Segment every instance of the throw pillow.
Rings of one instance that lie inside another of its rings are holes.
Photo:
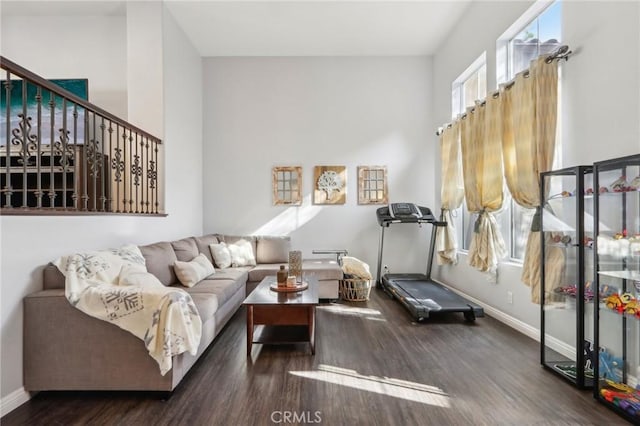
[[[248,266],[256,266],[256,261],[255,257],[253,253],[252,246],[250,242],[242,239],[234,243],[227,246],[230,252],[231,256],[231,263],[233,267]]]
[[[256,261],[260,263],[272,264],[275,263],[288,263],[289,257],[289,252],[291,249],[291,242],[290,237],[262,236],[257,239]]]
[[[179,280],[185,287],[191,287],[216,271],[205,255],[200,254],[189,262],[176,261],[174,264],[174,269]]]
[[[227,268],[231,266],[231,255],[229,250],[227,246],[224,242],[217,244],[210,244],[209,248],[215,263],[219,268],[223,269]]]

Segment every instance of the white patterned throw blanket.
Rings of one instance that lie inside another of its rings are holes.
[[[57,259],[54,263],[65,276],[65,295],[71,304],[88,315],[111,323],[131,333],[142,340],[151,357],[158,363],[162,376],[172,368],[172,356],[185,352],[195,355],[201,338],[201,320],[190,295],[181,289],[165,286],[153,275],[147,272],[144,258],[136,245],[129,245],[122,248],[96,252],[79,253]]]

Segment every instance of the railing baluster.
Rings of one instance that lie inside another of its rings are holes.
[[[54,129],[55,119],[55,96],[54,92],[50,91],[50,98],[49,102],[50,112],[50,138],[49,142],[50,148],[50,175],[49,190],[48,194],[49,198],[49,208],[55,208],[55,198],[56,196],[54,184],[54,165],[55,161],[54,142],[54,137],[55,133]]]
[[[144,187],[146,191],[145,204],[145,213],[149,213],[149,204],[150,199],[149,190],[150,175],[149,160],[149,141],[148,137],[145,137],[145,143],[146,157],[145,168],[146,184]]]
[[[128,162],[129,164],[127,153],[127,149],[126,128],[124,128],[123,131],[123,174],[123,182],[122,186],[123,190],[123,212],[128,212],[127,185],[128,177],[129,173]]]
[[[82,193],[81,197],[82,201],[82,210],[87,212],[88,208],[88,172],[87,174],[89,151],[88,147],[89,141],[89,111],[85,109],[84,120],[83,142],[82,153],[83,153],[82,158]]]
[[[23,198],[22,207],[24,208],[28,207],[27,202],[27,176],[28,154],[28,130],[30,126],[28,126],[27,105],[28,96],[27,95],[27,82],[23,80],[22,83],[22,104],[23,108],[21,124],[22,148],[21,158],[23,166],[22,181],[22,200]]]
[[[155,193],[154,202],[155,208],[154,213],[158,213],[159,209],[159,199],[158,195],[159,185],[159,179],[160,175],[158,173],[159,168],[158,159],[158,141],[154,139],[154,146],[155,162],[156,172],[154,181],[155,183]]]
[[[116,124],[116,149],[114,153],[114,158],[112,161],[112,169],[114,169],[114,174],[116,185],[116,212],[120,214],[120,191],[122,179],[121,160],[122,151],[120,148],[120,140],[119,136],[120,128],[119,124]]]
[[[98,142],[96,138],[96,113],[92,114],[93,119],[92,124],[92,129],[93,137],[91,141],[92,151],[92,158],[93,160],[91,172],[92,182],[92,192],[91,196],[92,200],[92,211],[97,211],[97,178],[98,162],[99,162],[97,157],[98,153]]]
[[[77,140],[78,127],[77,124],[78,117],[77,104],[74,103],[73,114],[73,168],[72,173],[74,185],[73,186],[72,200],[74,209],[78,209],[78,170],[80,162],[79,155],[79,150]]]
[[[133,164],[132,169],[134,183],[135,189],[135,213],[138,213],[138,204],[139,198],[138,200],[139,177],[139,168],[140,158],[138,152],[138,135],[136,132],[135,137],[135,152]]]
[[[111,171],[110,162],[113,157],[112,137],[113,135],[113,124],[111,120],[109,120],[109,125],[108,129],[109,137],[109,143],[108,156],[105,162],[106,168],[103,179],[104,178],[106,182],[106,188],[107,194],[106,203],[106,211],[112,212],[112,186]]]
[[[133,214],[133,205],[134,201],[133,188],[134,175],[133,164],[133,143],[132,145],[133,139],[132,134],[133,130],[129,129],[129,139],[128,137],[130,154],[129,157],[129,171],[131,175],[129,181],[130,181],[129,192],[129,207],[128,211]]]
[[[62,111],[63,111],[62,122],[63,120],[60,139],[62,151],[61,154],[62,178],[62,206],[65,210],[67,207],[67,172],[68,168],[67,147],[68,136],[67,129],[67,106],[66,99],[63,98]]]
[[[11,199],[13,195],[11,181],[11,158],[10,151],[11,119],[11,103],[12,89],[11,74],[8,70],[6,73],[5,89],[6,111],[6,161],[5,159],[6,168],[4,192],[5,196],[5,205],[4,207],[9,209],[13,207]]]
[[[42,208],[42,195],[43,197],[42,184],[41,168],[42,158],[42,149],[41,138],[42,134],[41,130],[42,122],[42,88],[39,86],[37,86],[36,98],[37,110],[37,151],[36,155],[37,171],[37,191],[35,194],[37,198],[37,208]]]
[[[101,130],[101,139],[100,144],[101,150],[99,156],[99,168],[98,168],[100,179],[101,186],[100,207],[100,211],[105,211],[106,200],[105,191],[105,186],[106,174],[104,169],[105,151],[104,153],[105,143],[105,130],[104,117],[101,117],[101,122],[100,126]]]

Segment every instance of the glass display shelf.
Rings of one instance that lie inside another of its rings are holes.
[[[640,376],[640,154],[595,163],[593,171],[594,190],[594,232],[596,236],[594,247],[594,270],[595,286],[594,319],[595,345],[598,354],[594,370],[595,379],[594,394],[597,400],[632,423],[640,424],[640,388],[638,380]]]
[[[578,166],[542,173],[540,190],[542,210],[540,217],[541,237],[541,287],[541,365],[580,389],[594,386],[593,315],[593,270],[591,248],[594,239],[593,228],[593,197],[587,200],[592,182],[592,166]]]

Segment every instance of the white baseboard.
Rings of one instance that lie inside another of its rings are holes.
[[[539,342],[540,342],[540,330],[497,309],[475,298],[444,283],[434,279],[434,281],[446,287],[452,291],[462,296],[472,302],[484,308],[484,313],[490,316],[518,331]]]
[[[539,342],[541,341],[540,330],[501,311],[464,293],[441,282],[434,280],[435,281],[467,299],[472,302],[482,306],[486,314],[492,317],[518,331]],[[546,343],[549,348],[570,359],[575,360],[576,349],[572,346],[558,339],[551,336],[546,336]]]
[[[26,402],[31,399],[31,394],[22,387],[7,395],[0,400],[0,417],[4,416]]]

